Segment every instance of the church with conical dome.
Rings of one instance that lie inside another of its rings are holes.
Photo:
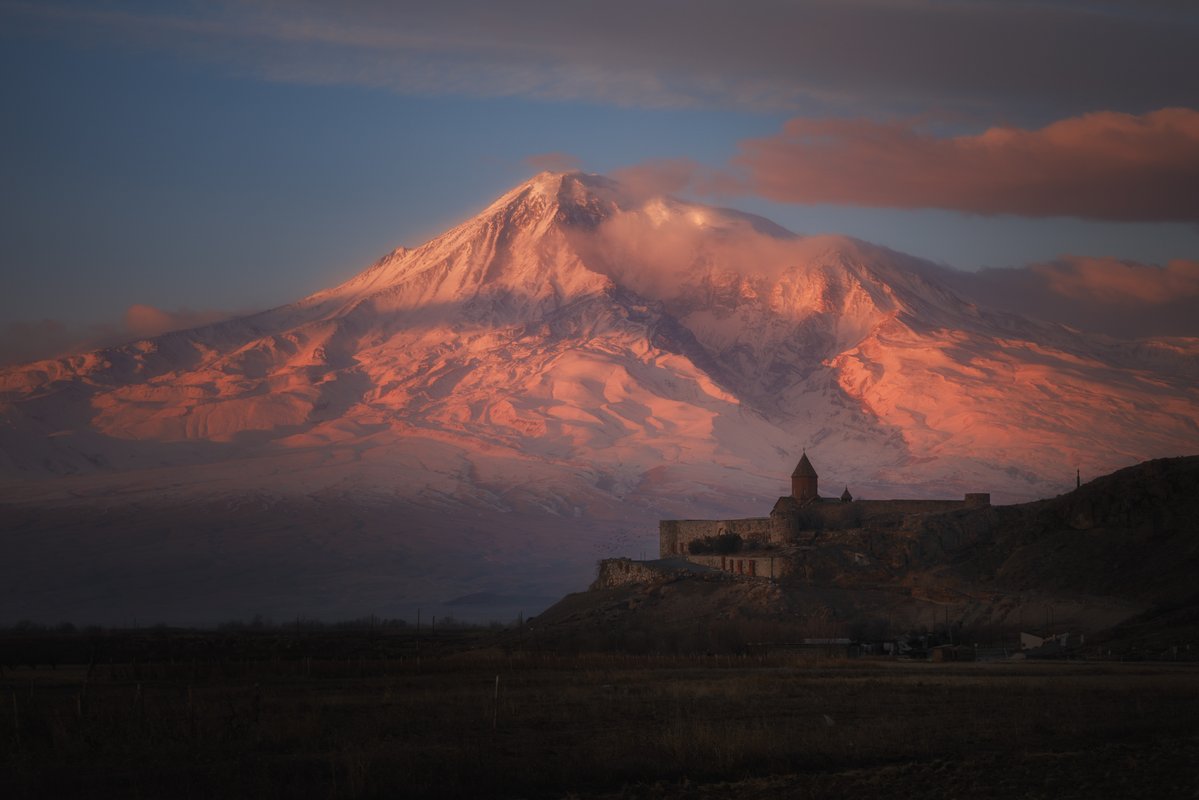
[[[802,504],[819,499],[818,492],[818,476],[807,455],[805,449],[800,460],[791,476],[792,497]]]

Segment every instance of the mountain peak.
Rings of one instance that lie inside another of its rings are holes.
[[[618,184],[602,176],[578,172],[542,172],[504,193],[479,214],[415,249],[398,249],[343,285],[309,299],[334,298],[340,308],[346,299],[355,305],[369,298],[377,310],[398,310],[469,305],[473,308],[504,308],[504,318],[532,304],[544,310],[607,289],[610,279],[584,266],[567,235],[567,229],[592,230],[625,204]]]
[[[601,175],[576,171],[557,172],[545,171],[534,176],[505,193],[483,212],[484,217],[500,214],[507,219],[527,224],[533,219],[589,228],[595,227],[614,212],[634,207],[634,201],[618,182]]]
[[[551,203],[595,199],[616,200],[623,192],[619,183],[605,176],[577,171],[543,171],[516,185],[497,198],[488,208],[493,209],[524,200],[539,200]]]
[[[566,186],[610,186],[615,183],[604,176],[579,170],[569,170],[567,171],[543,171],[535,175],[516,187],[513,191],[520,191],[527,188],[537,191],[548,197],[556,197]]]

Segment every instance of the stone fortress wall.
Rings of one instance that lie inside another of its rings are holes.
[[[625,558],[612,558],[600,560],[597,577],[590,588],[593,590],[610,588],[630,584],[650,582],[661,576],[661,571],[648,563]]]
[[[659,557],[684,556],[696,561],[698,556],[690,553],[689,546],[692,541],[715,537],[727,533],[740,535],[745,549],[770,548],[796,543],[806,534],[858,528],[893,529],[908,527],[908,517],[947,512],[965,508],[989,505],[989,495],[973,494],[962,500],[866,500],[847,502],[818,502],[799,507],[795,514],[775,514],[769,517],[721,520],[660,520],[659,525]]]
[[[725,520],[660,520],[659,525],[659,555],[664,558],[677,555],[688,556],[690,542],[731,532],[740,536],[747,546],[765,546],[777,542],[774,520],[769,517]]]
[[[782,553],[772,555],[769,551],[749,550],[726,555],[703,554],[703,555],[686,555],[687,561],[716,569],[733,574],[761,578],[774,579],[781,578],[791,573],[793,569],[793,560]]]

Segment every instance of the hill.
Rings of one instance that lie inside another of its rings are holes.
[[[1049,628],[1086,634],[1094,644],[1160,652],[1176,644],[1195,644],[1199,656],[1199,597],[1193,583],[1199,564],[1199,457],[1152,460],[1097,479],[1067,494],[1034,503],[957,510],[906,520],[903,529],[822,530],[797,555],[798,569],[777,581],[737,576],[674,559],[642,563],[623,561],[602,565],[600,577],[589,591],[567,597],[535,620],[541,642],[569,648],[610,647],[656,650],[735,649],[749,642],[779,642],[834,638],[879,639],[914,630],[947,631],[971,641],[1011,640],[1017,631]]]

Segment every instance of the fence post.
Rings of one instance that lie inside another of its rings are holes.
[[[500,675],[497,673],[495,681],[494,699],[493,706],[493,731],[497,729],[498,723],[498,699],[500,684]]]

